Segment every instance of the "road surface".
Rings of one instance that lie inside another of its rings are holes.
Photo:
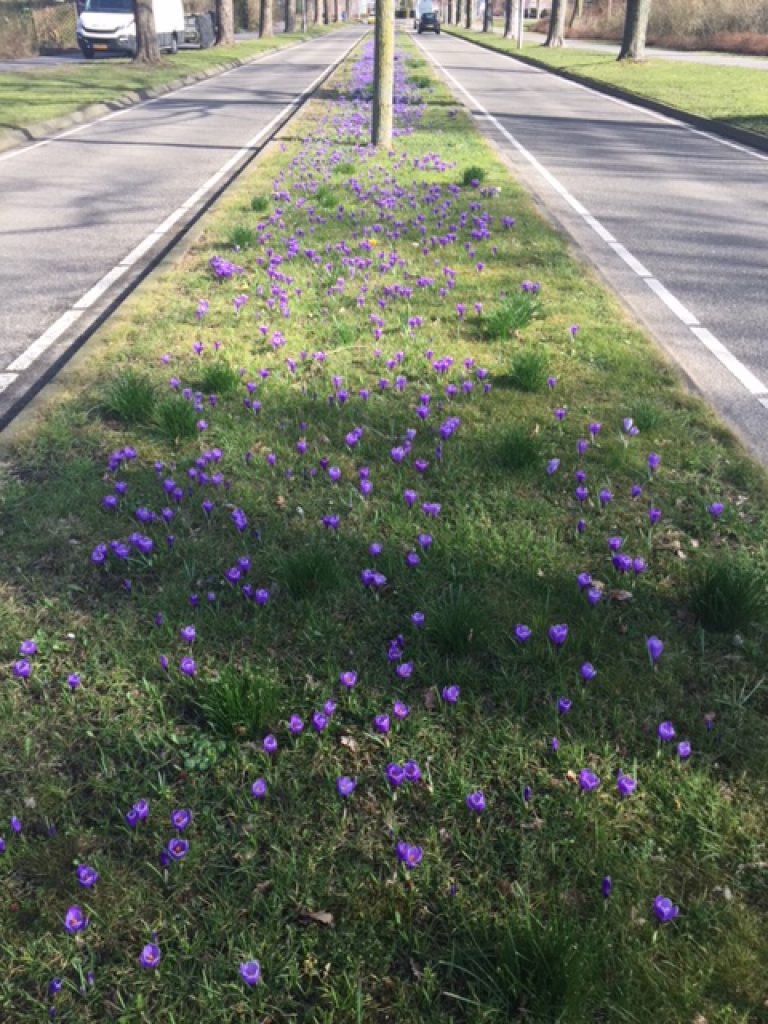
[[[525,182],[552,217],[573,239],[622,299],[765,465],[768,459],[768,154],[723,140],[659,114],[638,108],[444,33],[416,43],[445,75],[457,96],[472,111],[479,125],[505,153],[519,178]]]
[[[278,52],[157,99],[125,109],[31,145],[0,154],[0,388],[0,429],[29,395],[35,391],[130,287],[174,242],[218,192],[260,148],[279,125],[368,29],[351,25],[339,31]]]

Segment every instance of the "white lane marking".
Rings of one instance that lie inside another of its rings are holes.
[[[14,373],[0,373],[0,394],[4,391],[16,380],[18,375]]]
[[[202,198],[242,159],[248,156],[265,134],[270,132],[311,94],[319,83],[332,73],[360,40],[356,41],[326,69],[319,74],[303,91],[296,96],[201,186],[184,202],[73,304],[72,308],[66,312],[20,354],[6,369],[15,373],[28,369],[99,297],[165,235],[176,222],[182,217]]]
[[[690,311],[664,286],[659,281],[654,278],[650,278],[646,280],[646,284],[677,317],[684,324],[692,329],[699,325],[699,319]]]
[[[768,395],[768,388],[738,360],[734,358],[728,349],[708,330],[702,327],[693,327],[692,332],[711,353],[722,362],[752,395]]]
[[[423,44],[417,42],[421,49],[455,87],[466,96],[473,108],[470,113],[487,119],[537,172],[601,239],[607,242],[610,249],[618,255],[667,307],[748,391],[755,396],[768,396],[768,388],[721,342],[708,330],[701,325],[697,317],[659,281],[652,274],[635,256],[613,237],[610,233],[525,146],[520,143],[446,68],[432,53],[428,53]],[[663,115],[654,116],[685,128],[690,127]],[[621,100],[614,101],[636,110],[631,103]],[[760,403],[768,409],[768,398]],[[581,88],[588,88],[579,84],[564,80]]]
[[[59,338],[65,331],[71,327],[82,314],[83,310],[71,309],[58,318],[45,332],[29,345],[27,349],[12,361],[5,369],[11,372],[19,372],[25,370]]]

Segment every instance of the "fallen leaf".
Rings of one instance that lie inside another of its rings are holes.
[[[341,745],[347,748],[353,752],[357,752],[358,748],[358,744],[356,740],[351,736],[347,735],[340,736],[340,741]]]
[[[619,603],[624,603],[633,600],[633,595],[631,592],[624,590],[611,590],[608,595],[610,600]]]
[[[423,700],[424,706],[426,709],[431,711],[436,709],[437,705],[437,694],[436,690],[433,686],[425,692]]]
[[[301,911],[299,915],[300,919],[304,922],[314,922],[326,927],[333,926],[335,922],[333,914],[326,911],[319,911],[315,912],[309,911]]]

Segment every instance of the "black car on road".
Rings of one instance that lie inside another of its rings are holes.
[[[418,19],[417,30],[419,34],[426,31],[434,31],[437,35],[441,32],[439,14],[434,10],[433,12],[422,13]]]

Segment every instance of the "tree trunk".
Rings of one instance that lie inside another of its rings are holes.
[[[465,0],[465,27],[468,31],[472,28],[473,16],[473,4],[474,0]]]
[[[449,25],[453,23],[453,0],[448,0],[447,9],[447,14],[446,21]]]
[[[574,0],[574,3],[569,23],[569,27],[573,27],[574,23],[577,18],[581,18],[583,14],[583,0]]]
[[[234,44],[234,9],[233,0],[216,0],[217,30],[216,46],[227,46]]]
[[[482,31],[485,33],[490,33],[493,29],[493,0],[486,0],[484,9],[483,22],[483,27]]]
[[[144,64],[159,64],[161,60],[161,54],[158,46],[152,0],[134,0],[134,12],[136,31],[136,51],[133,62]]]
[[[513,35],[512,24],[512,20],[513,0],[505,0],[504,11],[504,19],[503,38],[509,38]],[[515,0],[514,5],[515,9],[517,9],[517,2]]]
[[[388,150],[392,144],[393,115],[394,67],[394,5],[391,0],[376,0],[374,38],[374,84],[371,140],[373,145]]]
[[[339,0],[334,0],[333,5],[333,18],[334,24],[338,23],[340,19],[340,15]]]
[[[618,60],[644,61],[646,57],[645,52],[647,29],[651,5],[651,0],[627,0],[623,38]]]
[[[260,32],[261,20],[261,0],[247,0],[246,6],[247,22],[247,27],[249,31]]]
[[[260,22],[259,33],[261,37],[271,37],[274,35],[273,14],[273,0],[261,0],[260,7]]]
[[[285,0],[285,24],[284,29],[285,33],[293,33],[296,29],[296,0]]]
[[[567,9],[567,0],[553,0],[550,12],[549,28],[547,38],[544,45],[547,47],[562,47],[564,42],[565,24]]]

